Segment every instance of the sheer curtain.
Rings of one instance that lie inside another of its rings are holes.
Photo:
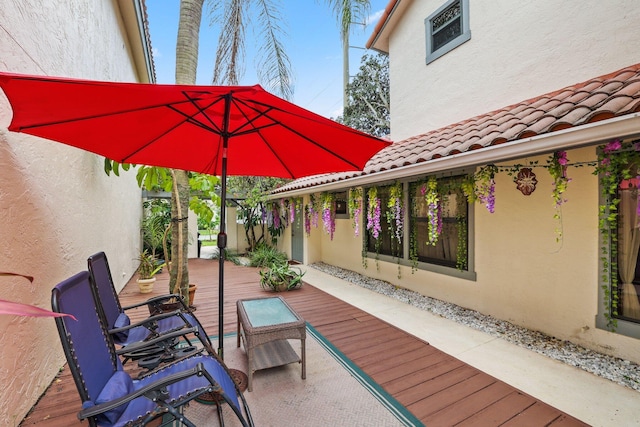
[[[637,292],[632,282],[635,276],[636,264],[640,247],[640,232],[638,221],[637,207],[638,203],[637,188],[629,188],[620,191],[621,197],[619,208],[618,247],[618,264],[620,276],[622,280],[622,314],[626,317],[640,320],[640,305]]]

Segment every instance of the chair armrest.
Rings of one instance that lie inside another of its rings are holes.
[[[116,350],[116,354],[120,355],[134,352],[137,350],[144,349],[159,343],[163,343],[167,341],[170,341],[176,338],[182,337],[188,334],[195,333],[198,329],[195,327],[186,328],[186,327],[175,330],[167,332],[144,341],[132,343]]]
[[[203,375],[203,372],[206,372],[201,362],[196,367],[180,372],[169,375],[135,391],[126,395],[108,402],[82,409],[78,414],[78,418],[82,420],[99,415],[131,401],[139,397],[145,396],[153,401],[163,389],[172,384],[196,375]],[[219,387],[215,381],[212,385],[212,389]],[[211,378],[209,375],[207,378]]]
[[[117,328],[113,328],[107,331],[112,335],[121,332],[125,332],[128,330],[138,327],[144,327],[150,330],[150,332],[155,332],[156,326],[157,321],[174,316],[180,317],[183,321],[186,326],[191,326],[185,319],[181,314],[181,310],[174,310],[176,311],[162,313],[155,315],[134,323],[121,327]]]
[[[120,332],[125,332],[130,329],[136,328],[142,326],[146,328],[151,330],[155,329],[155,323],[163,319],[175,316],[179,317],[188,325],[184,318],[180,315],[181,311],[179,309],[174,311],[169,311],[151,316],[128,325],[115,328],[109,329],[109,333],[113,335],[114,334]]]
[[[123,310],[127,310],[147,305],[157,304],[161,304],[173,298],[177,300],[182,300],[181,295],[177,294],[167,294],[165,295],[153,297],[143,302],[138,303],[122,307]]]

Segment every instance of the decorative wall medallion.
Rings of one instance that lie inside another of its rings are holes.
[[[536,175],[531,168],[522,168],[519,172],[517,176],[515,181],[517,186],[517,189],[521,191],[523,195],[528,196],[535,191],[537,183]]]

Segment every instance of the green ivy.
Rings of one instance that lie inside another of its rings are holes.
[[[640,146],[636,143],[628,142],[624,143],[619,140],[612,140],[598,151],[598,161],[594,174],[599,176],[602,195],[603,204],[599,206],[599,229],[602,236],[601,259],[603,268],[602,275],[602,287],[604,294],[605,316],[609,330],[615,330],[617,322],[619,299],[618,266],[617,262],[618,252],[618,227],[619,213],[618,208],[620,201],[618,190],[621,181],[635,176],[633,171],[637,172],[640,167]]]

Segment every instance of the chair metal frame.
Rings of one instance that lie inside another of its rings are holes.
[[[114,343],[99,313],[99,305],[92,290],[91,277],[87,271],[83,271],[56,285],[52,291],[52,308],[54,312],[71,314],[76,318],[60,317],[55,319],[63,349],[83,405],[78,414],[79,419],[88,420],[90,427],[111,427],[127,425],[143,426],[162,417],[161,425],[167,425],[176,421],[187,427],[196,426],[181,413],[182,406],[205,393],[217,392],[231,408],[243,426],[254,426],[247,403],[224,363],[215,354],[190,356],[166,365],[138,379],[133,379],[123,366],[115,350]],[[216,404],[220,424],[224,425],[221,406]]]
[[[195,336],[207,350],[212,348],[211,342],[198,319],[179,296],[170,294],[154,297],[140,303],[124,306],[120,302],[112,277],[107,257],[104,252],[99,252],[90,256],[87,261],[89,272],[92,278],[92,290],[95,298],[99,303],[99,312],[104,322],[117,345],[121,346],[116,352],[123,357],[124,364],[130,360],[135,360],[144,367],[148,369],[153,369],[163,362],[181,356],[190,351],[196,351],[190,338]],[[124,316],[128,319],[126,312],[144,306],[149,307],[149,311],[158,313],[143,320],[130,325],[120,327],[116,325],[120,317]],[[172,299],[178,302],[177,309],[163,312],[156,307]],[[187,348],[178,348],[179,340],[176,338],[182,338],[181,342],[187,345]],[[120,337],[124,331],[126,338]]]

